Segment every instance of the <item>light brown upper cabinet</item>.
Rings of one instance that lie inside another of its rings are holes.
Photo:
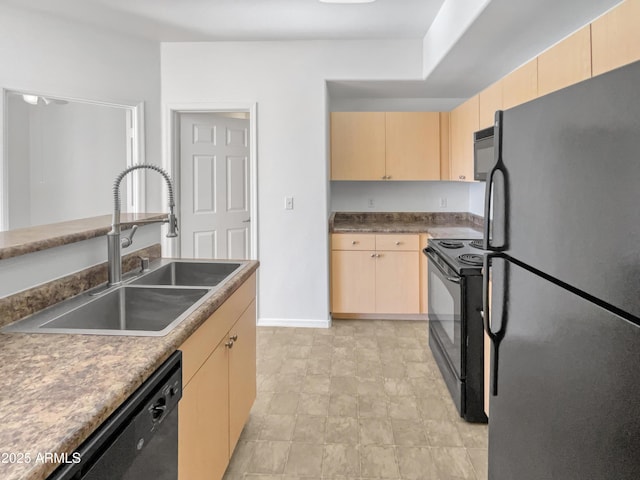
[[[476,95],[450,112],[450,180],[473,181],[473,133],[479,130],[479,96]]]
[[[536,98],[538,94],[537,85],[537,77],[538,73],[537,62],[537,57],[503,78],[502,81],[503,109],[508,109]]]
[[[440,180],[440,112],[386,112],[386,174],[388,180]]]
[[[640,0],[627,0],[617,7],[593,22],[591,26],[592,40],[592,72],[594,76],[638,60],[640,60],[640,38],[639,29],[640,9]]]
[[[440,112],[331,112],[331,180],[440,180]]]
[[[445,180],[450,179],[450,112],[440,112],[440,179]]]
[[[587,79],[591,77],[591,27],[587,25],[540,55],[538,59],[538,95],[541,96]]]
[[[381,180],[385,175],[385,112],[331,112],[331,180]]]
[[[492,126],[494,124],[495,112],[503,108],[503,88],[502,81],[498,81],[484,90],[479,95],[479,128],[482,129]]]

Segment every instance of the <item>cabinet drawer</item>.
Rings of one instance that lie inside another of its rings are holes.
[[[415,251],[419,250],[419,234],[384,234],[384,235],[375,235],[376,250],[397,251]]]
[[[376,236],[372,234],[332,234],[332,250],[375,250],[376,244]]]

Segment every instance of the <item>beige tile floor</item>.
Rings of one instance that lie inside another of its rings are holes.
[[[414,321],[335,320],[331,329],[275,328],[258,327],[257,398],[225,476],[225,480],[407,479],[446,480],[462,479],[487,480],[487,426],[463,422],[457,413],[428,347],[427,323]]]

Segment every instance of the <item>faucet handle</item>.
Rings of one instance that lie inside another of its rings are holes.
[[[141,256],[139,258],[140,260],[141,272],[144,272],[149,270],[149,261],[150,263],[149,257],[145,257]]]
[[[126,248],[132,245],[133,241],[133,238],[138,228],[138,226],[137,225],[133,225],[130,232],[128,236],[122,236],[121,241],[121,248]]]

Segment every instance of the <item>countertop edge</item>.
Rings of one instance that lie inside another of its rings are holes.
[[[5,231],[0,232],[0,260],[11,258],[93,238],[106,235],[110,229],[111,221],[111,214],[94,217],[50,224]],[[159,219],[166,215],[161,213],[123,213],[120,218],[123,223],[130,222]]]

